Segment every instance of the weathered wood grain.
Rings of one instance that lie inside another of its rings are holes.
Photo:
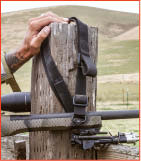
[[[73,24],[64,24],[53,23],[51,26],[50,44],[51,52],[56,64],[66,83],[72,95],[74,95],[75,87],[76,76],[77,54],[77,41],[76,26]],[[51,131],[47,132],[32,132],[30,135],[30,159],[95,159],[95,153],[93,150],[85,151],[81,150],[78,146],[73,147],[70,143],[70,131]],[[49,84],[45,74],[40,55],[38,55],[33,59],[32,74],[32,84],[31,89],[32,101],[31,114],[42,114],[51,113],[64,112],[60,104],[56,98]],[[88,77],[87,80],[87,94],[89,98],[89,105],[87,111],[95,110],[96,109],[95,105],[96,95],[95,96],[96,90],[96,78],[92,78]],[[89,28],[89,44],[90,54],[96,64],[97,58],[98,33],[98,28]]]

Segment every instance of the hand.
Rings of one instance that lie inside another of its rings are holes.
[[[22,56],[25,57],[31,57],[39,53],[40,52],[40,48],[41,44],[44,40],[50,33],[50,28],[49,24],[53,22],[66,23],[68,23],[68,18],[64,18],[60,17],[57,15],[51,12],[47,12],[47,13],[41,15],[41,16],[34,18],[33,18],[29,20],[28,29],[27,33],[25,37],[24,42],[20,50],[22,50],[24,55]]]
[[[40,51],[40,47],[45,38],[50,34],[50,28],[49,24],[53,22],[64,23],[68,23],[68,18],[63,18],[51,12],[47,12],[47,13],[41,15],[41,16],[34,18],[30,19],[28,25],[28,29],[26,35],[22,44],[20,48],[14,52],[12,53],[6,54],[5,56],[7,64],[9,67],[12,73],[13,73],[18,69],[33,56],[39,53]]]

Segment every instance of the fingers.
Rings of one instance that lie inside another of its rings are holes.
[[[61,20],[65,22],[68,22],[70,20],[67,18],[60,17],[54,13],[50,11],[46,12],[48,13],[44,13],[37,17],[30,19],[32,21],[38,20],[44,17],[53,17]]]
[[[45,26],[46,26],[53,22],[64,23],[68,23],[69,19],[68,21],[68,18],[59,17],[59,16],[51,12],[46,12],[48,13],[43,14],[39,17],[33,18],[29,21],[29,26],[33,31],[33,29],[35,30],[39,30]]]
[[[53,17],[44,17],[44,18],[37,20],[34,25],[36,26],[34,27],[39,29],[50,24],[51,23],[55,22],[62,23],[68,23],[66,22],[65,22],[60,19]]]
[[[65,22],[68,22],[70,20],[67,18],[59,17],[58,15],[54,13],[49,11],[49,12],[42,14],[40,15],[43,17],[47,17],[48,16],[56,18],[61,20]]]
[[[40,49],[41,44],[50,33],[50,27],[49,26],[45,26],[38,34],[37,36],[32,39],[31,44],[30,43],[31,48],[38,49],[39,48]]]
[[[50,34],[50,26],[48,26],[49,24],[53,22],[64,23],[68,23],[68,18],[59,17],[59,16],[51,12],[47,12],[47,13],[41,15],[41,16],[34,18],[30,19],[29,22],[28,33],[25,39],[27,41],[23,41],[25,42],[25,46],[28,46],[28,49],[31,51],[29,52],[31,56],[38,54],[40,50],[40,47],[45,38]]]

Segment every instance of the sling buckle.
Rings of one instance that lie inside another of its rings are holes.
[[[75,125],[78,126],[86,122],[86,114],[85,116],[86,112],[85,109],[87,105],[88,107],[88,97],[85,95],[75,95],[73,98],[74,112],[73,120],[72,120]]]
[[[85,95],[75,95],[73,98],[73,105],[76,106],[84,107],[88,106],[88,97]]]

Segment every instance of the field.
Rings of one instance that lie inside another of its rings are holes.
[[[98,71],[97,106],[97,110],[135,109],[139,108],[139,84],[138,80],[139,66],[139,43],[138,36],[139,14],[127,13],[113,11],[90,7],[84,7],[64,6],[62,7],[42,8],[38,9],[2,14],[2,23],[1,21],[2,29],[2,50],[8,52],[16,48],[20,45],[22,41],[27,27],[27,23],[29,18],[38,16],[41,14],[50,10],[62,16],[67,17],[75,16],[79,18],[83,21],[87,23],[91,26],[97,26],[99,29],[99,38],[98,57],[98,61],[97,65]],[[127,132],[132,131],[138,133],[139,131],[139,119],[134,119],[132,120],[128,120],[106,121],[103,122],[104,128],[109,130],[113,134],[117,133],[118,131],[123,132]],[[32,60],[31,60],[14,74],[23,92],[24,91],[30,91],[31,83],[31,72]],[[4,84],[2,87],[2,95],[8,93],[12,92],[9,86]],[[139,147],[139,143],[135,146]],[[128,103],[127,100],[127,93],[128,95]],[[132,33],[134,33],[132,37]]]

